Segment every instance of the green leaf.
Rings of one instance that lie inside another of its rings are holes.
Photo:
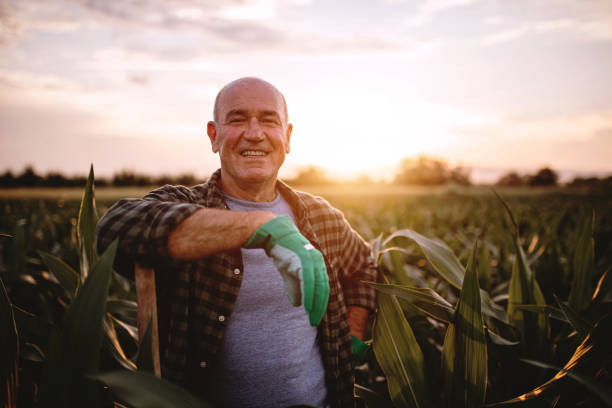
[[[390,402],[382,396],[374,391],[366,387],[356,384],[355,383],[354,394],[357,398],[362,400],[366,408],[393,408]]]
[[[103,320],[112,270],[112,266],[117,247],[117,241],[114,241],[108,248],[93,267],[91,272],[65,313],[62,323],[61,329],[53,328],[49,340],[47,365],[45,369],[45,381],[41,387],[41,399],[49,406],[64,406],[68,404],[79,406],[93,406],[100,398],[100,389],[93,383],[85,378],[85,374],[98,372],[100,353],[103,337]]]
[[[393,284],[382,284],[371,282],[365,282],[380,292],[390,295],[394,295],[407,300],[421,311],[438,320],[448,322],[452,320],[454,313],[454,309],[452,305],[433,290],[428,288],[418,288],[410,286]]]
[[[567,378],[579,377],[587,381],[593,386],[588,389],[596,390],[595,394],[608,403],[610,400],[607,388],[603,391],[592,378],[600,376],[605,367],[610,361],[609,347],[612,342],[612,315],[608,314],[598,322],[577,348],[566,364],[548,381],[528,392],[512,399],[487,405],[487,407],[493,407],[524,403],[529,400],[540,398],[546,395],[563,395],[563,391],[574,392],[571,388],[567,389]],[[534,362],[535,365],[544,366],[544,363]],[[530,364],[534,363],[532,360],[527,360]],[[576,376],[571,377],[570,374],[575,374]]]
[[[119,341],[114,324],[114,320],[110,314],[107,314],[103,321],[104,335],[104,347],[111,353],[115,360],[123,367],[129,370],[136,370],[136,366],[126,355]]]
[[[560,302],[556,295],[553,295],[556,301],[563,313],[566,318],[573,328],[579,335],[582,341],[593,328],[593,326],[586,320],[575,310],[571,306],[563,304],[564,303]]]
[[[121,370],[90,375],[90,377],[98,380],[109,386],[111,392],[116,398],[134,408],[157,407],[162,408],[207,408],[211,406],[198,398],[184,389],[167,381],[160,379],[149,373],[140,371],[133,371]]]
[[[575,241],[576,245],[573,255],[572,260],[573,279],[568,302],[571,307],[579,312],[587,308],[591,301],[591,297],[593,290],[591,281],[594,262],[594,249],[593,232],[594,214],[589,219],[585,219],[581,224],[578,236]]]
[[[51,273],[56,277],[62,287],[64,288],[74,297],[78,289],[80,278],[76,271],[62,260],[55,256],[44,251],[38,251],[39,254]]]
[[[477,246],[475,243],[468,262],[467,270],[456,311],[454,322],[449,325],[443,347],[443,372],[445,376],[445,388],[448,407],[480,407],[484,402],[486,393],[487,373],[487,349],[484,325],[481,309],[480,293],[475,260]]]
[[[390,235],[384,242],[385,245],[395,238],[402,237],[408,238],[414,240],[421,249],[430,263],[439,274],[452,285],[459,289],[461,288],[465,274],[465,270],[457,258],[448,246],[440,241],[427,238],[409,229],[402,229]],[[503,322],[508,322],[508,317],[501,306],[497,305],[490,297],[487,292],[481,290],[480,296],[484,313]]]
[[[495,344],[501,346],[512,346],[517,345],[521,342],[516,341],[512,341],[505,338],[491,330],[492,329],[487,328],[487,333],[489,337],[490,340]]]
[[[430,407],[429,396],[426,386],[424,370],[424,358],[419,345],[409,324],[404,317],[400,305],[395,297],[378,292],[378,311],[373,330],[373,349],[379,364],[386,376],[390,396],[395,406],[402,407]]]
[[[135,301],[113,297],[112,298],[108,297],[106,305],[106,311],[115,315],[118,315],[127,323],[134,326],[137,324],[137,304]]]
[[[391,234],[384,242],[385,247],[391,241],[399,237],[406,237],[416,242],[419,246],[427,259],[441,276],[458,289],[461,287],[465,271],[463,267],[452,251],[443,242],[427,238],[410,229],[402,229]]]
[[[479,255],[478,270],[478,274],[479,284],[483,289],[488,290],[490,289],[490,261],[489,252],[487,246],[483,243],[480,247]]]
[[[569,323],[566,316],[563,314],[562,310],[553,306],[546,305],[520,304],[516,304],[512,306],[518,310],[544,314],[550,318],[567,323]]]
[[[94,183],[94,176],[93,165],[91,165],[89,174],[84,191],[79,212],[77,228],[78,226],[79,253],[82,281],[86,278],[90,270],[97,260],[97,253],[95,245],[96,234],[96,227],[98,219],[95,202]]]
[[[101,345],[103,333],[102,329],[108,291],[112,269],[117,247],[117,241],[114,241],[107,249],[94,266],[89,276],[65,314],[62,326],[62,331],[74,362],[76,363],[75,368],[80,372],[94,372],[98,371],[99,352]]]
[[[577,372],[567,371],[563,368],[537,361],[525,359],[520,360],[528,364],[543,368],[558,370],[560,375],[566,375],[584,386],[601,399],[608,407],[612,407],[612,388],[600,383],[593,381],[593,379]]]
[[[12,305],[3,282],[0,277],[0,334],[0,373],[0,404],[4,407],[16,407],[16,402],[18,379],[19,343],[19,339],[14,317]]]
[[[511,324],[517,328],[521,334],[521,342],[523,346],[523,351],[529,355],[542,355],[547,348],[549,333],[549,325],[547,316],[543,314],[534,315],[526,314],[521,310],[517,309],[516,305],[523,304],[530,304],[540,306],[546,306],[546,302],[533,273],[528,263],[524,252],[520,244],[518,237],[515,237],[514,242],[517,255],[513,267],[509,290],[508,307],[508,314]]]

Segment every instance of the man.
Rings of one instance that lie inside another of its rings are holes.
[[[216,97],[213,121],[208,122],[207,129],[213,152],[219,153],[221,166],[206,183],[195,187],[165,186],[139,199],[122,199],[104,215],[98,226],[98,250],[102,250],[119,237],[118,268],[129,269],[134,262],[155,268],[158,285],[158,306],[163,376],[185,386],[216,405],[226,407],[311,405],[340,407],[353,406],[352,340],[363,337],[368,316],[375,306],[375,292],[360,281],[376,279],[376,265],[369,247],[347,223],[341,213],[322,199],[293,190],[277,179],[278,171],[289,151],[292,130],[284,97],[274,86],[258,78],[241,78],[225,86]]]

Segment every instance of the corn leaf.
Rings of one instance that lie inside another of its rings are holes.
[[[564,373],[568,377],[581,384],[594,394],[597,395],[606,406],[612,407],[612,388],[600,383],[596,382],[591,378],[577,372],[565,371],[563,368],[537,361],[525,359],[520,360],[524,362],[538,367],[556,370],[560,373]]]
[[[379,291],[390,295],[394,295],[407,300],[421,311],[438,320],[448,322],[452,320],[454,313],[454,309],[452,305],[433,290],[428,288],[418,288],[410,286],[393,284],[383,284],[368,282],[367,283]]]
[[[0,368],[0,403],[4,408],[16,407],[18,376],[19,346],[19,339],[14,317],[12,305],[3,282],[0,277],[0,334]]]
[[[104,383],[109,387],[112,394],[119,400],[134,408],[156,407],[175,408],[207,408],[211,406],[184,389],[174,384],[156,377],[152,374],[140,371],[134,371],[122,370],[89,375],[89,377],[100,381]]]
[[[521,342],[523,346],[523,350],[529,355],[540,355],[546,348],[548,337],[549,329],[547,316],[543,314],[534,315],[525,313],[521,310],[516,308],[516,305],[523,304],[531,304],[541,306],[546,306],[546,302],[532,271],[528,263],[524,252],[517,237],[514,242],[517,256],[513,265],[512,277],[510,283],[508,305],[508,314],[511,324],[517,328],[521,334]]]
[[[560,309],[553,306],[548,305],[542,306],[543,305],[521,304],[517,304],[512,306],[519,310],[537,313],[541,313],[545,315],[550,318],[567,323],[569,323],[566,317]]]
[[[80,278],[78,273],[61,259],[44,251],[38,251],[39,254],[51,273],[56,277],[62,287],[65,289],[74,297],[78,289]]]
[[[490,262],[489,251],[486,245],[483,243],[480,247],[479,255],[478,270],[478,274],[479,286],[485,290],[485,291],[490,289]]]
[[[399,237],[403,237],[408,238],[416,242],[423,252],[427,259],[438,273],[446,280],[458,289],[461,287],[465,271],[463,267],[452,251],[443,242],[427,238],[410,229],[402,229],[391,234],[384,242],[386,246],[390,241]]]
[[[496,333],[487,327],[487,334],[490,340],[495,344],[501,346],[513,346],[519,344],[519,343],[520,342],[516,341],[509,340]]]
[[[45,380],[41,385],[41,398],[44,406],[97,406],[101,397],[101,391],[97,385],[84,377],[85,374],[98,372],[100,352],[103,338],[103,320],[112,271],[112,267],[117,247],[117,241],[114,241],[108,248],[93,267],[91,272],[65,313],[62,323],[61,328],[52,327],[48,348],[48,360],[45,369]]]
[[[465,269],[451,250],[447,245],[440,241],[427,238],[409,229],[402,229],[390,235],[384,242],[386,244],[392,240],[401,237],[408,238],[414,240],[421,249],[430,263],[439,274],[452,285],[459,289],[462,287],[464,277],[465,273]],[[497,305],[484,290],[480,290],[481,306],[484,313],[501,321],[508,323],[508,316],[501,306]]]
[[[477,247],[475,243],[468,262],[467,270],[456,312],[454,322],[450,324],[445,337],[442,356],[446,398],[448,407],[480,407],[484,402],[486,393],[487,373],[487,349],[484,325],[481,309],[480,294],[475,260]]]
[[[103,344],[105,349],[107,349],[118,363],[123,367],[129,370],[136,370],[136,366],[126,355],[119,341],[115,327],[113,318],[109,314],[103,319],[104,336],[104,340]]]
[[[589,382],[593,386],[588,388],[594,390],[598,396],[608,403],[612,400],[608,396],[609,389],[605,388],[604,392],[593,380],[611,360],[609,349],[612,339],[612,315],[608,314],[594,326],[592,330],[576,349],[566,364],[549,380],[531,391],[506,401],[489,404],[486,407],[494,407],[525,403],[526,401],[536,399],[547,395],[563,393],[568,378],[580,378]],[[526,360],[531,364],[544,366],[544,363],[535,362],[531,360]]]
[[[398,301],[394,296],[378,292],[378,311],[373,330],[373,349],[378,362],[386,377],[390,396],[395,406],[400,407],[430,407],[429,397],[424,376],[424,358],[419,345],[409,324],[404,317]]]
[[[366,408],[392,408],[392,404],[386,399],[382,396],[374,391],[366,387],[362,386],[358,384],[355,384],[354,391],[354,395],[363,402]]]
[[[582,341],[593,328],[593,326],[586,320],[575,310],[571,306],[563,304],[564,303],[560,302],[556,295],[553,295],[556,301],[563,313],[566,318],[573,328],[579,335]]]
[[[594,259],[594,252],[593,229],[594,215],[582,222],[576,242],[576,246],[573,254],[572,261],[573,279],[568,302],[571,307],[579,312],[587,308],[591,301],[593,290],[591,282]]]
[[[96,227],[98,219],[95,202],[94,183],[94,174],[93,165],[91,165],[89,174],[84,191],[79,212],[77,226],[79,245],[79,255],[82,280],[86,278],[90,270],[96,262],[98,257],[95,245],[95,239]]]
[[[530,355],[541,355],[545,350],[549,335],[549,327],[547,315],[541,314],[536,315],[526,314],[515,306],[525,304],[546,306],[546,301],[531,269],[519,239],[518,224],[507,202],[494,190],[495,194],[501,202],[512,222],[513,228],[513,241],[516,252],[516,258],[513,265],[510,283],[507,311],[510,323],[518,329],[521,334],[521,341],[524,352]]]
[[[93,268],[90,275],[66,312],[63,320],[62,331],[69,346],[70,353],[74,358],[75,368],[80,372],[94,372],[98,370],[99,352],[101,345],[103,333],[102,329],[108,291],[113,263],[117,247],[116,240],[107,249]]]
[[[107,299],[106,307],[106,311],[113,314],[118,315],[122,318],[125,322],[134,326],[137,324],[137,304],[135,301],[113,297]]]

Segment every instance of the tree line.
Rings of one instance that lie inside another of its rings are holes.
[[[470,168],[462,166],[451,167],[445,160],[424,156],[402,159],[391,184],[403,185],[433,186],[451,184],[466,186],[472,185]],[[32,166],[28,166],[20,173],[15,175],[9,170],[0,176],[0,188],[37,187],[82,187],[86,180],[85,176],[66,176],[58,172],[50,172],[45,175],[37,174]],[[127,186],[143,187],[170,184],[191,186],[206,181],[191,174],[151,176],[128,170],[123,170],[108,178],[96,177],[96,185],[101,187],[108,186],[122,187]],[[293,178],[283,180],[294,186],[351,184],[362,185],[381,184],[369,176],[363,174],[352,180],[346,181],[339,181],[317,166],[309,166],[301,169]],[[531,174],[522,175],[512,170],[502,176],[493,184],[504,187],[522,187],[559,186],[559,174],[551,167],[544,167]],[[604,178],[590,177],[577,177],[565,185],[571,187],[596,191],[612,191],[612,175]]]
[[[7,171],[0,176],[0,188],[6,188],[29,187],[84,187],[86,180],[85,175],[67,176],[58,172],[50,172],[44,175],[38,174],[32,166],[28,166],[20,173],[14,175],[11,171]],[[191,186],[205,181],[198,178],[191,174],[151,176],[128,170],[123,170],[108,178],[96,176],[96,185],[101,187],[108,186],[122,187],[127,186],[152,186],[168,184],[183,185]]]

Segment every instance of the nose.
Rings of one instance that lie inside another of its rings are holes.
[[[257,118],[251,118],[248,122],[248,126],[245,132],[244,137],[251,141],[259,141],[264,139],[264,134],[258,122]]]

